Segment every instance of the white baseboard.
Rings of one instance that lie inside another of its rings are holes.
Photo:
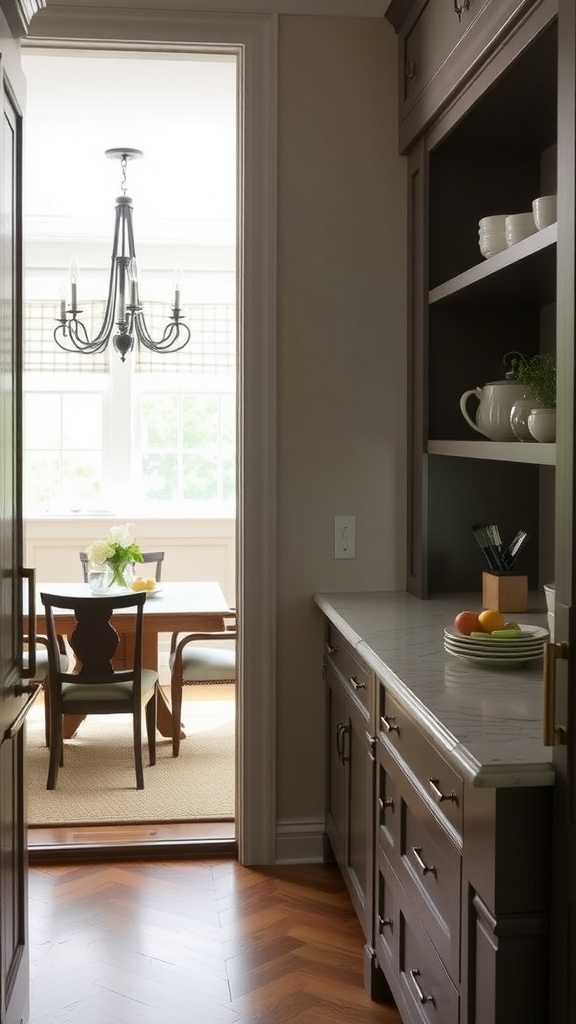
[[[324,862],[324,841],[325,831],[324,818],[320,819],[288,819],[277,823],[276,838],[276,864],[319,863]]]

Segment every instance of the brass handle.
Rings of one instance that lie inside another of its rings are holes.
[[[326,646],[326,652],[330,655],[337,653],[338,649],[338,647],[332,645],[327,642],[325,646]]]
[[[421,870],[423,875],[430,873],[436,878],[436,869],[434,865],[427,865],[424,860],[422,856],[422,847],[413,847],[412,850],[416,860]]]
[[[389,716],[383,715],[381,718],[381,723],[385,731],[389,733],[395,731],[399,733],[400,732],[398,724],[395,723],[393,716]]]
[[[556,663],[558,659],[568,660],[568,645],[564,643],[545,643],[544,648],[543,706],[543,745],[552,746],[565,742],[564,730],[555,725],[556,681]]]
[[[429,778],[428,780],[429,786],[434,796],[438,803],[448,800],[456,803],[458,802],[455,790],[453,790],[449,793],[443,793],[438,785],[439,779]]]
[[[387,917],[383,917],[379,914],[378,919],[379,932],[382,933],[386,927],[392,928],[393,923],[391,918]]]
[[[420,971],[416,969],[411,969],[409,973],[421,1004],[430,1003],[435,1006],[434,997],[425,995],[420,985],[417,980],[420,976]]]
[[[350,682],[354,690],[358,690],[367,688],[365,682],[359,682],[355,676],[350,676]]]
[[[21,653],[21,659],[20,674],[22,678],[33,678],[36,674],[36,618],[35,595],[35,569],[22,568],[21,573],[23,578],[27,580],[28,597],[27,601],[28,607],[28,629],[27,633],[28,645],[28,667],[24,668],[23,662],[24,654],[23,649]]]

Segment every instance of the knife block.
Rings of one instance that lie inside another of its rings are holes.
[[[526,575],[507,572],[486,572],[482,572],[482,600],[483,608],[497,610],[503,613],[511,612],[516,613],[526,611],[528,606],[528,579]]]

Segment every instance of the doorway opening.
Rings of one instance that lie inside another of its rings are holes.
[[[175,53],[65,49],[23,51],[23,65],[28,84],[25,175],[25,236],[24,487],[25,515],[38,543],[39,523],[50,523],[46,543],[47,565],[34,557],[38,581],[53,579],[49,542],[58,526],[75,536],[86,526],[83,544],[90,543],[98,517],[158,524],[155,547],[164,529],[167,548],[175,552],[174,532],[188,542],[198,520],[236,521],[236,418],[238,159],[238,67],[234,53],[197,52]],[[72,257],[79,267],[80,304],[97,326],[108,281],[115,195],[119,192],[118,165],[105,159],[105,149],[125,145],[143,150],[144,159],[129,167],[128,193],[133,197],[140,290],[144,310],[153,328],[169,311],[175,266],[183,267],[182,302],[193,337],[189,346],[179,354],[133,353],[123,365],[112,346],[98,357],[61,353],[52,336]],[[164,564],[164,579],[198,579],[196,566],[186,566],[180,553],[172,570],[168,556]],[[230,604],[237,607],[235,574],[219,580],[217,565],[208,578],[218,578]],[[63,577],[79,578],[69,562]]]

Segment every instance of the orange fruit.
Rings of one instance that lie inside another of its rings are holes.
[[[481,612],[478,616],[479,623],[482,631],[489,633],[495,630],[502,629],[506,621],[502,613],[496,610],[487,609]]]

